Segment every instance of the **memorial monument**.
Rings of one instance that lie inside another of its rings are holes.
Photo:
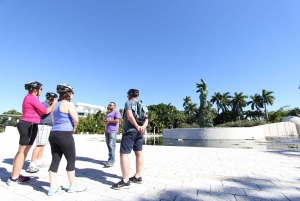
[[[208,90],[206,82],[202,79],[201,80],[202,83],[196,83],[196,85],[198,89],[196,92],[200,92],[199,98],[200,100],[200,105],[199,112],[198,123],[201,128],[206,127],[213,127],[213,121],[210,114],[210,105],[207,100],[208,92]]]

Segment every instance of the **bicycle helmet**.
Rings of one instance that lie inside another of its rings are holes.
[[[38,89],[43,86],[42,85],[42,84],[36,81],[32,81],[26,84],[25,85],[25,90],[33,91],[31,90],[35,89]]]
[[[57,93],[61,93],[72,92],[73,95],[74,93],[73,89],[70,85],[66,84],[59,84],[61,85],[57,85]]]
[[[46,95],[47,100],[49,98],[57,98],[58,97],[56,93],[51,92],[47,92]]]
[[[138,97],[139,95],[139,90],[135,89],[130,89],[127,93],[129,96],[134,97]]]

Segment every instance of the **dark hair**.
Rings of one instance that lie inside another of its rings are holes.
[[[126,93],[131,97],[138,97],[139,95],[139,90],[135,89],[131,89]]]
[[[112,103],[116,106],[116,103],[114,102],[109,102]]]
[[[46,97],[47,99],[52,98],[57,98],[58,97],[56,93],[51,92],[47,92],[46,95]]]
[[[58,101],[66,100],[70,102],[71,100],[71,96],[72,92],[67,92],[63,93],[59,93],[60,96],[59,97]]]

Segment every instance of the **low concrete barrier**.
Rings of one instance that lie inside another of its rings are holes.
[[[264,131],[264,133],[266,137],[270,137],[289,136],[295,136],[299,135],[297,131],[296,125],[294,123],[288,122],[279,122],[281,123],[277,123],[262,125],[258,127],[261,127]]]
[[[248,127],[250,128],[242,127],[238,127],[230,128],[232,127],[228,128],[187,128],[171,129],[167,129],[163,130],[163,138],[174,139],[259,139],[264,138],[264,132],[262,128],[258,127]]]
[[[18,133],[17,127],[10,126],[6,126],[5,129],[5,131],[3,132],[8,133]]]
[[[294,123],[286,122],[282,122],[280,123],[269,124],[265,125],[252,127],[236,127],[214,128],[189,128],[167,129],[163,129],[163,138],[170,139],[200,139],[198,140],[207,139],[262,139],[266,137],[285,136],[294,136],[298,135],[297,132],[296,127]]]

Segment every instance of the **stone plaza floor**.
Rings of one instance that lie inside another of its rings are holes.
[[[66,161],[64,157],[61,162],[58,173],[59,184],[63,186],[63,190],[53,196],[46,196],[49,186],[48,169],[41,169],[38,173],[32,174],[26,173],[33,147],[29,153],[22,170],[21,174],[32,177],[29,183],[22,185],[7,186],[6,182],[12,169],[12,163],[18,147],[18,133],[0,133],[0,158],[1,162],[0,169],[0,200],[37,200],[41,201],[52,200],[127,200],[132,201],[136,200],[145,201],[151,200],[156,201],[160,200],[167,201],[202,200],[238,201],[275,200],[281,201],[288,200],[292,201],[300,200],[300,152],[294,151],[259,150],[249,149],[212,148],[190,147],[160,146],[144,146],[145,163],[143,170],[143,184],[132,183],[130,189],[118,190],[110,189],[111,185],[121,179],[121,174],[118,151],[119,143],[116,151],[117,161],[114,167],[108,168],[102,167],[107,159],[107,150],[105,142],[100,142],[101,136],[91,135],[75,135],[77,157],[76,166],[76,178],[77,182],[88,187],[85,192],[75,193],[67,193],[68,183],[66,172]],[[49,164],[51,160],[50,146],[46,145],[44,155],[44,161]],[[131,175],[135,174],[135,158],[133,152],[130,156],[131,166]]]

